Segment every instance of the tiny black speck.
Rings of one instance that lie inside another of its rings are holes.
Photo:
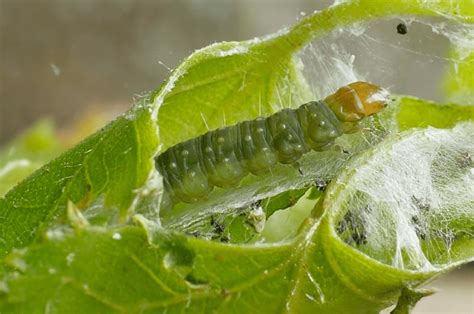
[[[397,25],[397,33],[403,35],[407,33],[408,32],[407,25],[405,23],[401,23]]]

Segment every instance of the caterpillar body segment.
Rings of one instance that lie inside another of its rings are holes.
[[[265,173],[275,165],[278,161],[278,153],[273,149],[271,136],[267,129],[266,123],[266,119],[262,118],[258,118],[252,121],[245,121],[240,123],[240,140],[237,144],[242,153],[244,163],[247,170],[254,175],[260,175]]]
[[[155,159],[156,167],[163,178],[165,192],[172,203],[182,202],[193,203],[207,197],[214,187],[228,188],[237,186],[242,179],[250,173],[257,175],[270,172],[277,163],[288,164],[296,164],[302,155],[312,150],[323,151],[329,148],[340,135],[357,131],[359,122],[366,117],[382,110],[388,103],[388,92],[373,84],[362,82],[355,82],[341,88],[323,100],[306,103],[295,109],[284,109],[265,118],[261,117],[254,120],[240,122],[235,125],[210,131],[203,135],[178,144],[169,148]]]

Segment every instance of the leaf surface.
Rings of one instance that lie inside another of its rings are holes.
[[[70,200],[85,208],[99,195],[103,194],[105,199],[105,207],[111,219],[122,219],[132,202],[137,188],[143,185],[149,174],[152,164],[151,160],[157,144],[156,129],[150,117],[150,108],[146,106],[138,106],[129,113],[122,116],[75,147],[41,168],[24,181],[8,192],[0,201],[0,232],[2,240],[0,244],[0,254],[4,255],[14,247],[21,247],[28,244],[44,231],[51,221],[65,215],[65,203]]]
[[[404,287],[416,286],[460,264],[474,259],[472,232],[474,191],[468,187],[470,193],[458,205],[458,212],[447,216],[442,205],[438,209],[432,208],[434,221],[441,217],[443,226],[456,233],[449,246],[434,233],[423,238],[416,231],[416,225],[403,225],[403,217],[410,218],[412,213],[390,211],[382,204],[373,210],[390,213],[383,219],[367,222],[363,227],[370,227],[372,223],[387,224],[387,220],[396,216],[401,233],[395,234],[406,253],[404,264],[396,260],[396,250],[391,250],[391,238],[375,238],[368,232],[366,243],[355,244],[347,241],[341,228],[340,220],[346,210],[358,207],[359,198],[349,197],[371,186],[372,173],[381,174],[396,170],[408,156],[397,154],[397,150],[413,142],[424,148],[422,152],[410,157],[427,158],[435,153],[445,153],[446,148],[459,152],[467,149],[474,154],[474,148],[468,140],[474,129],[472,122],[449,130],[430,129],[410,131],[380,144],[360,156],[350,164],[337,182],[329,186],[322,205],[326,213],[320,218],[312,217],[306,221],[299,235],[290,241],[276,244],[244,245],[230,245],[191,238],[159,229],[148,236],[142,227],[127,227],[108,231],[89,228],[58,234],[28,248],[11,253],[5,260],[9,270],[4,275],[3,311],[31,312],[47,307],[54,312],[63,312],[70,308],[86,308],[94,312],[154,312],[166,309],[172,313],[190,310],[195,313],[206,313],[216,309],[228,313],[245,311],[303,313],[315,312],[328,313],[351,311],[359,313],[374,313],[396,302]],[[456,155],[444,155],[452,159],[453,165],[445,174],[454,183],[465,180],[474,187],[474,178],[465,167],[456,166]],[[420,184],[420,167],[412,165],[414,171],[411,176],[397,179],[412,184]],[[441,187],[431,195],[444,200],[453,193]],[[408,194],[390,194],[394,202],[414,201]],[[373,198],[386,193],[385,185],[377,186],[368,196]],[[372,172],[358,171],[370,165]],[[410,254],[410,249],[417,248],[416,254]],[[456,220],[468,214],[463,218],[464,224]],[[387,243],[378,246],[379,240]],[[411,233],[414,238],[404,238]],[[431,167],[437,167],[435,159]]]

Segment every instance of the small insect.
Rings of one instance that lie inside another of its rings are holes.
[[[422,222],[421,222],[419,217],[415,215],[416,216],[412,216],[411,220],[414,226],[415,230],[416,233],[419,238],[423,240],[426,240],[426,236],[427,237],[424,229],[425,229]]]
[[[430,204],[418,198],[413,195],[411,197],[412,202],[418,210],[423,211],[421,212],[426,212],[430,210]]]
[[[405,35],[408,31],[407,25],[404,23],[399,23],[397,26],[397,32],[398,34]]]
[[[456,162],[459,167],[461,168],[465,168],[472,167],[473,163],[473,160],[471,156],[468,152],[465,152],[456,158]]]
[[[165,194],[169,194],[168,200],[173,204],[178,202],[193,203],[206,198],[215,186],[223,188],[235,187],[250,173],[258,176],[270,172],[277,163],[294,165],[298,169],[298,160],[309,151],[324,151],[333,145],[336,138],[345,133],[353,133],[360,129],[359,122],[364,118],[379,112],[388,104],[389,96],[386,90],[378,86],[364,82],[354,82],[337,90],[334,94],[330,95],[323,100],[309,102],[295,109],[284,109],[265,118],[261,117],[254,120],[241,122],[235,125],[210,131],[203,135],[178,144],[170,148],[155,158],[155,166],[163,178]]]
[[[359,216],[356,216],[352,211],[348,211],[343,218],[339,223],[336,229],[338,233],[344,240],[347,244],[352,245],[354,244],[358,246],[367,244],[367,233],[363,222]],[[369,210],[367,207],[363,210]]]
[[[329,183],[328,181],[322,180],[316,180],[315,185],[315,186],[319,191],[323,192],[327,189],[326,188]]]
[[[225,230],[225,226],[222,221],[218,221],[220,220],[213,216],[211,216],[210,224],[214,229],[215,233],[219,235],[222,235]]]

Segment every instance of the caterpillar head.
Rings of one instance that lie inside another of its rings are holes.
[[[379,112],[387,106],[389,98],[389,94],[388,91],[376,85],[361,81],[357,82],[354,82],[340,88],[333,94],[325,98],[325,101],[341,122],[346,122],[354,124],[366,117]]]

